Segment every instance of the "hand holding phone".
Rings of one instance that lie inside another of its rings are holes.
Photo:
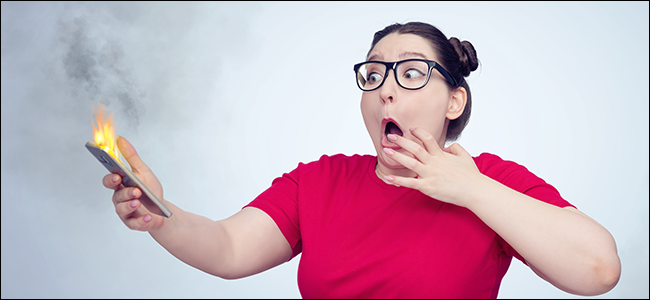
[[[144,206],[150,211],[161,215],[168,218],[172,215],[171,211],[166,207],[162,201],[162,187],[155,176],[139,157],[134,149],[126,139],[119,137],[117,143],[124,156],[127,161],[133,168],[133,172],[124,164],[118,159],[108,153],[93,143],[89,142],[85,145],[91,153],[104,165],[109,172],[122,176],[122,185],[129,187],[137,187],[142,193],[139,199]],[[147,179],[147,184],[149,184],[153,191],[142,181]],[[154,194],[154,190],[161,198]],[[104,185],[109,187],[105,181]]]

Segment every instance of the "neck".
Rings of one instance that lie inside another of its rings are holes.
[[[376,166],[375,169],[376,175],[383,181],[388,184],[399,186],[385,179],[384,180],[384,176],[389,175],[394,177],[397,176],[410,178],[414,178],[418,175],[416,173],[410,170],[405,168],[399,169],[394,169],[388,168],[384,166],[378,161]]]

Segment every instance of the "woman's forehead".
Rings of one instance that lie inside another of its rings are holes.
[[[437,56],[434,52],[430,42],[424,38],[414,34],[403,34],[391,33],[380,40],[375,46],[369,54],[367,60],[394,61],[412,58],[420,58],[430,60],[437,60]]]

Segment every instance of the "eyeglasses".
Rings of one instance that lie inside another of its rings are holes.
[[[402,88],[410,90],[416,90],[425,86],[429,81],[432,69],[434,68],[440,72],[450,85],[456,86],[456,82],[444,68],[438,63],[434,61],[419,59],[408,59],[403,61],[393,62],[367,61],[354,65],[354,70],[356,75],[358,87],[363,91],[372,91],[377,89],[383,85],[388,74],[389,70],[393,69],[396,81]]]

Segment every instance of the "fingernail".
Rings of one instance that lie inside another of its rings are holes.
[[[384,152],[388,155],[390,156],[394,155],[394,151],[391,149],[387,148],[383,148]]]
[[[388,133],[387,138],[392,141],[396,141],[397,140],[397,136],[393,134],[389,134]]]
[[[115,182],[114,183],[118,181],[119,177],[120,176],[114,175],[116,176],[112,176],[111,180],[113,181],[111,182]]]
[[[134,208],[136,207],[138,203],[137,204],[137,200],[133,200],[130,202],[130,206],[133,208]]]
[[[136,190],[134,188],[131,193],[133,197],[134,195],[134,198],[137,194]]]
[[[385,175],[384,178],[385,180],[393,182],[391,181],[394,181],[394,177],[387,175]]]
[[[151,221],[152,217],[149,215],[147,215],[143,218],[144,222],[148,222]]]
[[[413,132],[415,129],[415,127],[412,127],[408,130],[411,132]]]

